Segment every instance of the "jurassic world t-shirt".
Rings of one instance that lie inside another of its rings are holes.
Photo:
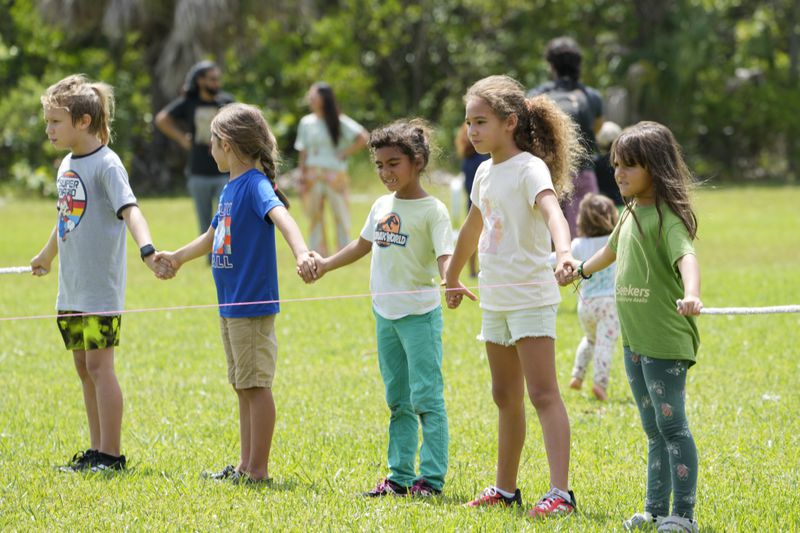
[[[557,304],[561,298],[552,269],[548,264],[551,247],[550,231],[536,203],[537,194],[545,190],[553,190],[550,172],[542,160],[527,152],[522,152],[496,165],[491,159],[481,164],[477,171],[471,194],[471,200],[480,211],[484,223],[478,247],[480,267],[479,279],[481,308],[494,311],[508,311]]]
[[[233,97],[226,93],[218,93],[213,100],[207,101],[196,98],[179,97],[167,105],[166,111],[169,115],[183,124],[188,130],[192,137],[192,144],[189,155],[188,166],[189,174],[204,176],[219,176],[220,172],[210,152],[211,133],[210,128],[211,122],[221,107],[234,101]]]
[[[676,301],[684,296],[684,287],[677,264],[679,259],[688,254],[694,254],[693,243],[684,224],[666,205],[661,207],[663,220],[659,234],[659,217],[656,208],[652,206],[635,206],[634,211],[641,227],[641,234],[633,217],[629,212],[624,212],[617,226],[609,239],[609,247],[616,252],[616,268],[615,295],[621,327],[623,345],[640,354],[659,359],[680,359],[694,362],[699,345],[699,334],[694,317],[680,315],[676,309]]]
[[[276,251],[274,226],[267,215],[273,208],[284,205],[276,195],[267,177],[257,169],[252,169],[227,183],[221,194],[217,213],[212,221],[215,231],[212,253],[212,270],[220,304],[247,304],[243,305],[220,305],[220,316],[228,318],[264,316],[279,313],[279,303]]]
[[[397,199],[393,193],[381,197],[375,201],[361,233],[362,238],[373,243],[372,248],[370,289],[373,295],[373,308],[383,318],[394,320],[409,315],[417,315],[426,313],[440,306],[440,296],[437,280],[439,276],[437,258],[453,253],[452,230],[447,209],[442,202],[431,196],[415,200]],[[408,294],[395,294],[401,291],[424,291]]]
[[[126,277],[126,226],[120,215],[122,208],[136,204],[136,199],[130,187],[127,173],[119,157],[106,145],[89,154],[80,156],[69,154],[62,161],[58,169],[57,234],[59,265],[59,286],[56,309],[85,312],[100,312],[119,311],[123,309]]]

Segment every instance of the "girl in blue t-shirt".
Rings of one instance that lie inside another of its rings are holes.
[[[697,221],[689,201],[691,176],[673,134],[663,125],[653,122],[641,122],[625,130],[611,147],[611,160],[626,207],[607,244],[586,261],[573,263],[575,276],[586,280],[616,261],[615,295],[622,331],[626,372],[648,441],[647,489],[644,512],[636,513],[623,524],[627,530],[657,527],[659,531],[698,532],[698,525],[694,517],[698,469],[697,451],[685,412],[685,387],[688,368],[693,364],[699,344],[699,337],[693,316],[699,314],[703,306],[700,297],[700,270],[692,243],[697,233]]]
[[[296,258],[298,272],[306,282],[314,279],[314,263],[297,225],[286,209],[289,202],[273,181],[278,154],[275,139],[260,111],[255,107],[242,104],[231,104],[222,108],[211,123],[211,153],[221,172],[229,172],[231,178],[221,194],[217,213],[207,231],[193,241],[174,252],[159,252],[156,259],[170,263],[175,272],[187,261],[212,253],[213,274],[220,306],[220,325],[228,366],[228,378],[238,396],[241,443],[241,455],[237,466],[229,465],[214,473],[203,473],[206,478],[250,483],[268,481],[268,462],[276,415],[271,388],[275,370],[277,354],[274,320],[279,311],[274,226],[280,230]]]
[[[419,120],[397,122],[373,131],[369,143],[380,179],[390,192],[375,201],[360,236],[331,257],[323,258],[315,253],[318,276],[356,261],[372,252],[370,283],[376,326],[379,365],[385,388],[385,397],[390,410],[388,456],[389,474],[364,496],[379,497],[394,495],[429,497],[441,494],[448,466],[448,422],[444,399],[442,371],[442,313],[436,276],[443,277],[452,252],[451,224],[446,207],[423,189],[419,178],[430,159],[429,129]],[[414,469],[419,447],[419,475]],[[422,430],[422,446],[418,447],[419,426]]]

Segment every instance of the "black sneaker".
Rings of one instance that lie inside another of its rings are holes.
[[[260,479],[256,479],[252,478],[249,474],[242,472],[235,471],[226,479],[230,482],[237,485],[263,486],[272,485],[272,479],[267,477]]]
[[[126,469],[126,459],[124,455],[116,456],[111,455],[100,452],[96,452],[91,469],[92,472],[114,471],[120,471]]]
[[[238,473],[233,465],[227,465],[221,470],[217,472],[213,472],[205,471],[200,474],[201,479],[207,479],[219,481],[227,479],[234,475]]]
[[[387,478],[385,478],[378,482],[375,488],[367,492],[363,493],[364,496],[369,497],[396,496],[407,496],[409,493],[409,488],[401,485]]]
[[[94,464],[95,458],[98,452],[92,449],[85,450],[87,451],[75,453],[68,464],[59,468],[60,471],[65,472],[77,472],[90,469]]]

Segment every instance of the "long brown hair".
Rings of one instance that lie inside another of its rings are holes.
[[[610,160],[613,167],[619,162],[627,166],[641,166],[650,174],[654,185],[655,206],[659,217],[659,234],[660,236],[663,222],[662,209],[665,204],[681,219],[689,234],[690,238],[695,239],[697,234],[697,219],[690,203],[689,194],[693,186],[693,177],[683,158],[680,147],[672,133],[667,127],[659,123],[650,121],[643,121],[625,129],[611,146]],[[626,209],[624,214],[631,213],[641,233],[641,228],[633,210],[634,204],[632,198],[625,198]]]
[[[504,75],[495,75],[481,79],[470,87],[464,97],[465,102],[471,98],[482,98],[498,117],[504,120],[513,114],[517,116],[517,126],[513,133],[515,143],[519,149],[526,151],[542,159],[548,166],[557,197],[562,200],[571,194],[573,187],[572,178],[586,152],[580,141],[580,135],[576,125],[548,96],[542,95],[527,99],[520,83],[511,77]]]
[[[111,128],[115,106],[112,86],[102,82],[92,82],[83,74],[73,74],[50,86],[40,100],[44,108],[68,110],[74,126],[84,115],[89,115],[91,120],[88,130],[89,133],[94,135],[106,146],[112,139]]]
[[[288,208],[290,203],[284,193],[278,189],[276,181],[276,169],[280,159],[276,140],[260,110],[254,106],[238,103],[233,103],[222,107],[212,121],[210,128],[212,134],[222,140],[228,142],[238,157],[257,160],[272,185],[273,189],[280,200]]]

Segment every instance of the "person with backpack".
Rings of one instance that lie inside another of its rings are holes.
[[[579,83],[582,58],[582,52],[576,41],[570,37],[561,36],[551,40],[546,47],[545,58],[549,64],[553,80],[540,85],[530,90],[526,96],[530,97],[546,94],[567,114],[573,119],[580,131],[581,141],[586,149],[587,156],[581,163],[577,174],[573,176],[574,191],[572,197],[562,204],[563,211],[568,222],[571,236],[576,234],[576,223],[580,202],[587,193],[598,193],[598,184],[591,157],[598,151],[595,135],[603,123],[603,102],[600,94],[596,89]]]

